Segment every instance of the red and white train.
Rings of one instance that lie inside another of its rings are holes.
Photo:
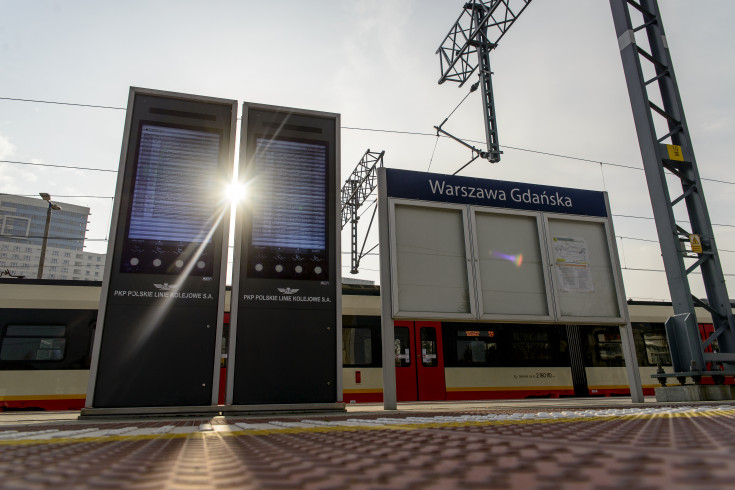
[[[395,321],[395,366],[399,401],[466,400],[516,398],[629,395],[629,391],[619,330],[617,326],[428,321]],[[84,406],[100,291],[100,283],[0,280],[0,410],[76,410]],[[382,402],[382,369],[379,286],[344,286],[343,290],[343,400],[347,403]],[[640,372],[645,395],[652,395],[656,382],[650,377],[660,364],[670,371],[670,360],[663,322],[673,313],[669,303],[631,301],[629,306]],[[226,328],[222,352],[220,401],[224,401],[224,382],[226,370]],[[712,331],[711,325],[699,324],[703,336]],[[700,311],[700,318],[706,318],[706,312]]]

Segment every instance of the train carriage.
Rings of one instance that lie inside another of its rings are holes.
[[[465,400],[546,397],[630,395],[619,330],[617,326],[428,321],[402,321],[394,323],[394,355],[398,401]],[[40,409],[47,410],[75,410],[84,406],[100,290],[100,283],[0,280],[0,410]],[[343,400],[347,403],[382,402],[382,352],[379,286],[343,285]],[[659,365],[671,369],[664,323],[672,313],[671,304],[630,301],[629,306],[639,367],[645,395],[652,395],[655,384],[651,377]],[[224,402],[227,331],[226,327],[222,350],[220,403]],[[705,336],[711,325],[702,324],[700,329]]]

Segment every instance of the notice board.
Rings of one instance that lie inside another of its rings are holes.
[[[486,320],[625,324],[623,289],[607,199],[603,192],[390,169],[379,169],[379,185],[383,186],[381,217],[386,223],[387,239],[381,238],[381,266],[391,273],[380,280],[390,280],[391,318],[475,319]]]

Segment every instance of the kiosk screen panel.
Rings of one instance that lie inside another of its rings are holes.
[[[327,200],[328,146],[326,142],[258,137],[256,141],[255,160],[254,164],[258,190],[253,202],[253,213],[248,276],[258,278],[283,278],[316,280],[328,277],[327,231]]]
[[[178,274],[189,268],[191,275],[212,275],[212,233],[216,225],[220,197],[216,196],[221,134],[209,131],[142,123],[139,136],[131,201],[129,207],[129,221],[121,264],[121,272],[136,272],[154,274]]]

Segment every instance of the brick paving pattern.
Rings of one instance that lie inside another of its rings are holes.
[[[197,419],[51,422],[0,426],[0,487],[21,489],[46,488],[146,488],[201,489],[209,488],[388,489],[510,488],[515,489],[735,489],[735,463],[730,456],[735,448],[735,406],[656,407],[655,409],[541,411],[537,410],[474,410],[470,412],[414,413],[363,414]]]

